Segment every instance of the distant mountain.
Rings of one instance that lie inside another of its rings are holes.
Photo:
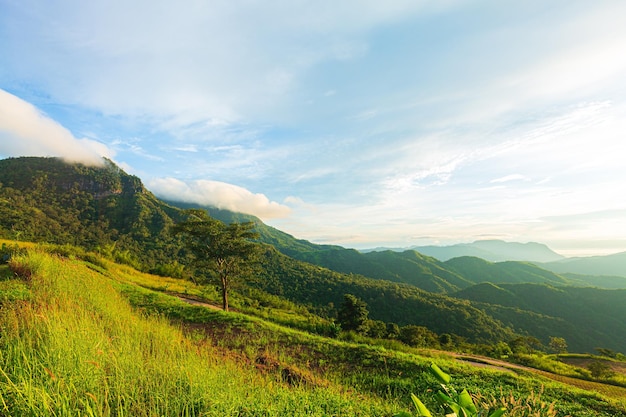
[[[558,274],[568,279],[571,286],[586,287],[594,287],[606,289],[626,289],[626,276],[610,276],[604,275],[600,276],[566,273]]]
[[[448,267],[454,271],[456,271],[468,280],[474,283],[490,282],[493,283],[538,283],[556,285],[570,285],[570,280],[553,272],[541,268],[529,262],[509,261],[493,263],[480,258],[464,256],[451,259],[443,263]]]
[[[594,288],[557,287],[541,284],[498,284],[484,283],[463,290],[453,295],[460,298],[470,300],[475,303],[483,303],[480,308],[504,323],[510,323],[517,332],[524,329],[539,338],[558,335],[566,339],[573,351],[592,351],[597,347],[608,347],[622,352],[626,347],[626,323],[623,319],[626,315],[626,290],[610,290]]]
[[[626,277],[626,251],[620,253],[603,256],[581,257],[563,259],[555,262],[542,263],[540,266],[558,273],[571,273],[573,274],[613,276]]]
[[[441,261],[445,261],[457,257],[468,256],[480,258],[493,262],[510,261],[551,262],[560,260],[565,258],[543,244],[531,242],[527,243],[507,242],[499,240],[480,240],[472,243],[462,244],[458,244],[447,246],[414,246],[409,248],[425,255],[433,257]],[[362,253],[383,250],[383,247],[375,250],[363,250]],[[390,249],[396,251],[405,251],[406,249]]]

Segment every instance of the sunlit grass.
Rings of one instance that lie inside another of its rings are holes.
[[[3,305],[0,317],[2,329],[0,367],[0,414],[16,416],[63,416],[68,415],[127,416],[268,415],[372,415],[389,413],[389,407],[379,401],[357,398],[327,389],[307,389],[287,386],[260,372],[253,365],[236,361],[209,345],[198,345],[185,336],[180,328],[174,327],[164,318],[137,315],[107,278],[77,262],[58,259],[41,253],[32,253],[12,259],[16,269],[30,277],[31,301],[9,301]]]
[[[0,267],[0,395],[0,415],[17,416],[87,415],[100,416],[241,416],[340,415],[385,416],[410,407],[409,393],[422,394],[437,386],[423,371],[431,361],[436,362],[471,392],[489,396],[508,391],[518,402],[544,387],[543,396],[561,415],[592,416],[613,416],[626,415],[622,407],[592,393],[572,390],[535,375],[521,375],[477,368],[441,355],[421,356],[417,350],[406,348],[399,352],[394,344],[376,346],[361,338],[330,339],[239,312],[224,312],[191,305],[167,293],[194,294],[201,289],[190,283],[142,273],[88,253],[75,259],[70,248],[55,248],[53,252],[65,254],[63,258],[36,251],[13,257],[13,271]],[[307,313],[249,305],[241,311],[255,310],[268,318],[276,311],[284,322],[306,324]]]

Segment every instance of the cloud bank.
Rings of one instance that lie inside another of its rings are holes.
[[[253,193],[242,187],[217,181],[201,180],[184,181],[173,178],[155,178],[147,182],[148,187],[155,195],[168,200],[190,203],[194,203],[205,206],[211,206],[236,212],[254,215],[262,219],[280,218],[288,216],[291,210],[287,206],[271,201],[263,194]]]
[[[71,132],[41,112],[31,104],[5,91],[0,88],[0,156],[42,156],[47,157],[51,156],[60,157],[69,162],[80,162],[89,165],[99,165],[103,163],[102,157],[111,157],[112,153],[104,144],[88,139],[79,139],[74,137]]]

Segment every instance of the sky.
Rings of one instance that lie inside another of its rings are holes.
[[[405,0],[375,1],[135,0],[0,0],[0,157],[53,156],[96,165],[104,155],[141,180],[158,197],[210,205],[256,215],[266,223],[301,239],[356,248],[447,245],[485,239],[543,243],[565,256],[588,256],[626,251],[626,29],[626,2],[615,0],[533,0],[519,1]]]

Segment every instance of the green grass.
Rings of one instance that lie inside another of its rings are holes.
[[[210,345],[195,343],[164,318],[137,314],[107,278],[77,262],[67,261],[37,252],[13,260],[21,272],[29,272],[31,301],[3,305],[0,320],[4,335],[0,340],[0,414],[10,416],[59,416],[82,415],[107,416],[168,416],[323,415],[382,415],[391,413],[390,407],[383,402],[329,389],[314,389],[285,385],[271,376],[259,372],[253,364],[239,361]]]
[[[410,409],[410,392],[420,396],[437,387],[437,382],[424,372],[431,360],[453,375],[456,385],[486,396],[512,393],[515,398],[528,398],[534,392],[542,392],[542,400],[554,404],[559,416],[626,416],[623,405],[592,392],[574,389],[531,374],[518,375],[477,368],[452,359],[407,348],[398,352],[391,343],[387,347],[371,345],[363,339],[334,340],[266,320],[276,311],[280,321],[303,324],[312,318],[304,311],[289,311],[242,303],[241,307],[264,312],[261,318],[235,311],[228,313],[188,304],[164,291],[199,295],[200,289],[187,282],[156,277],[97,258],[86,257],[92,262],[63,258],[33,250],[12,259],[12,268],[23,277],[18,279],[4,266],[0,270],[0,416],[287,416],[296,415],[325,416],[388,416],[397,411]]]

